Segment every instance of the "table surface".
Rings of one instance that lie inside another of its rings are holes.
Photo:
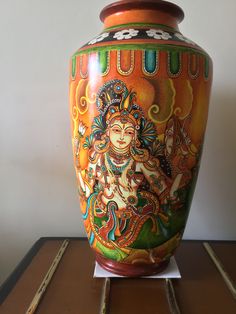
[[[79,238],[70,238],[68,246],[35,312],[39,314],[86,314],[101,313],[101,301],[105,279],[99,278],[93,278],[94,266],[94,256],[88,244],[87,239]],[[182,276],[182,279],[171,279],[180,314],[236,314],[236,301],[209,255],[205,249],[202,241],[183,241],[176,253],[175,257]],[[0,314],[25,314],[33,298],[59,250],[65,238],[41,238],[35,244],[5,283],[0,287]],[[117,278],[111,278],[108,301],[110,314],[144,314],[154,313],[163,314],[174,313],[168,302],[165,279]],[[230,276],[232,281],[236,283],[236,242],[220,242],[207,241],[221,261],[225,270]]]

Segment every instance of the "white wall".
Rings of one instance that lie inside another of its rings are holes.
[[[0,283],[8,275],[35,241],[41,236],[84,236],[77,196],[75,176],[72,161],[68,104],[68,64],[70,55],[83,44],[99,32],[102,26],[98,17],[100,10],[111,1],[79,0],[1,0],[0,5],[0,106],[0,227]],[[185,239],[236,239],[235,181],[236,173],[234,161],[236,154],[236,108],[235,39],[236,21],[235,16],[236,4],[235,0],[200,0],[196,1],[182,0],[175,0],[185,11],[186,17],[180,27],[182,32],[207,50],[214,60],[214,82],[210,112],[202,164],[191,212],[185,234]]]

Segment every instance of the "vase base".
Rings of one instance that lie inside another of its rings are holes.
[[[149,276],[157,274],[163,271],[168,265],[170,260],[167,260],[157,264],[131,264],[116,262],[116,261],[105,258],[99,254],[96,254],[96,260],[99,265],[106,270],[110,272],[121,276],[130,277],[134,277]]]

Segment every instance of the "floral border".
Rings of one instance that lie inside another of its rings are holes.
[[[85,46],[90,46],[95,44],[100,43],[115,41],[119,42],[128,40],[147,39],[166,41],[175,41],[190,44],[194,46],[197,46],[194,42],[185,37],[180,33],[176,32],[172,32],[161,29],[147,28],[149,29],[133,28],[126,28],[128,29],[124,29],[116,31],[103,32],[96,37],[89,41]]]

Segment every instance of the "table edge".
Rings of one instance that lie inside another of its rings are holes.
[[[87,237],[42,237],[37,240],[23,258],[13,271],[2,284],[0,287],[0,305],[1,305],[10,293],[14,287],[16,283],[27,268],[31,262],[34,257],[46,241],[62,241],[67,239],[70,240],[76,240],[87,241]],[[207,242],[212,244],[215,243],[235,243],[235,241],[233,240],[195,240],[188,239],[180,241],[184,243],[190,242],[195,243],[200,243]]]
[[[1,305],[10,293],[14,287],[16,283],[27,268],[36,254],[37,254],[40,249],[46,241],[54,241],[52,240],[58,241],[62,241],[66,239],[71,240],[87,240],[87,238],[79,237],[41,237],[36,241],[26,254],[7,278],[1,285],[0,288],[0,305]]]

